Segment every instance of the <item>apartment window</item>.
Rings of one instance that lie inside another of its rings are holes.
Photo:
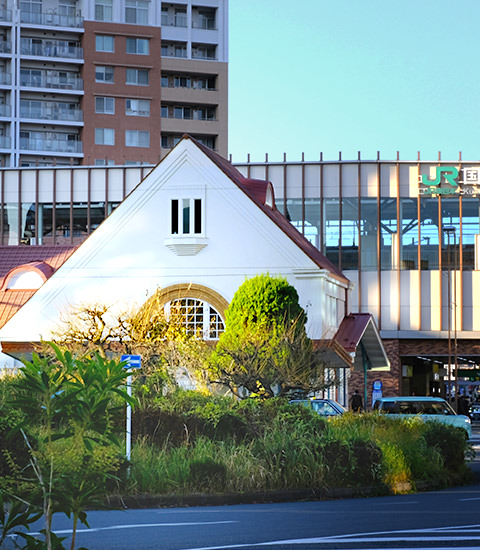
[[[114,38],[113,36],[105,35],[97,35],[96,38],[96,51],[99,52],[114,52]]]
[[[146,131],[132,130],[126,130],[125,135],[125,145],[133,147],[150,147],[150,132]]]
[[[172,235],[177,235],[202,234],[202,203],[201,199],[193,199],[185,198],[183,199],[173,199],[171,202],[171,231]]]
[[[126,69],[126,84],[146,86],[150,85],[149,84],[149,71],[145,69]]]
[[[164,148],[168,148],[170,147],[169,142],[169,137],[165,135],[162,135],[161,138],[161,147]]]
[[[95,159],[94,163],[96,167],[97,166],[108,166],[115,165],[115,164],[114,160],[108,159]]]
[[[130,54],[145,55],[149,55],[149,40],[141,38],[126,38],[126,52]]]
[[[102,114],[115,114],[115,99],[110,97],[95,97],[95,112]]]
[[[113,0],[95,0],[95,21],[113,21],[113,5],[112,7]]]
[[[162,104],[161,109],[161,117],[164,118],[168,118],[169,114],[168,106],[163,106]]]
[[[141,116],[150,117],[150,100],[126,99],[126,115],[131,116]]]
[[[169,87],[169,80],[168,76],[161,76],[161,86],[164,87]]]
[[[96,66],[95,71],[95,78],[96,82],[110,83],[114,83],[114,71],[113,67],[109,66]]]
[[[95,145],[114,145],[115,138],[115,134],[114,129],[104,128],[95,128]]]
[[[177,87],[182,87],[191,88],[191,79],[190,77],[180,76],[176,76],[174,80],[174,86]]]
[[[179,119],[192,119],[192,108],[188,107],[181,107],[178,106],[174,107],[174,118]]]
[[[149,2],[145,0],[126,0],[125,9],[125,19],[126,23],[148,25],[148,8]]]

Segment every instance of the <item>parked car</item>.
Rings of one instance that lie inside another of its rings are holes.
[[[320,398],[314,398],[310,399],[295,399],[290,401],[289,404],[302,405],[313,410],[322,416],[326,417],[340,415],[346,412],[346,409],[339,403],[334,400],[330,399]]]
[[[470,406],[470,418],[473,420],[480,420],[480,405],[479,403],[475,403]]]
[[[417,416],[426,421],[437,421],[464,429],[469,439],[472,433],[470,418],[466,416],[457,414],[447,401],[441,398],[433,397],[401,396],[399,397],[383,397],[375,401],[373,409],[382,413],[386,413],[396,417],[413,417]]]

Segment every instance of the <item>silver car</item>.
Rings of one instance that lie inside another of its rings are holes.
[[[320,415],[326,417],[340,415],[345,413],[346,409],[339,403],[334,400],[330,399],[322,398],[314,398],[310,399],[296,399],[289,402],[291,404],[298,404],[310,408],[316,412]]]
[[[383,413],[387,413],[397,417],[413,417],[417,416],[426,421],[437,421],[465,429],[468,438],[471,438],[472,431],[470,418],[466,416],[457,414],[447,401],[441,398],[435,397],[401,396],[399,397],[383,397],[375,401],[373,409]]]

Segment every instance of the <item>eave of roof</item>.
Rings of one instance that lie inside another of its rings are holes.
[[[377,328],[372,315],[368,313],[349,313],[342,321],[334,339],[339,344],[349,353],[352,354],[354,368],[359,371],[363,371],[365,366],[364,359],[368,360],[368,370],[390,370],[390,363]]]

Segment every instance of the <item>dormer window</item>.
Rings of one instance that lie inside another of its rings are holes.
[[[171,231],[172,235],[198,235],[202,233],[202,203],[201,199],[188,199],[173,199],[171,202]]]
[[[187,255],[195,255],[201,251],[207,244],[208,240],[205,236],[204,207],[204,191],[199,191],[197,195],[203,196],[203,198],[179,198],[171,199],[170,218],[170,237],[164,240],[164,244],[175,254],[180,256]]]

